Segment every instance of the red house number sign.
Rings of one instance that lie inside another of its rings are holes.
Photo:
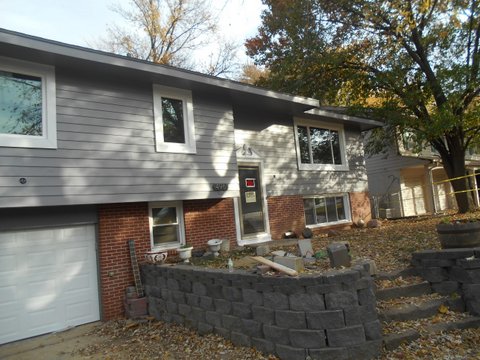
[[[246,178],[245,180],[245,184],[246,188],[253,188],[255,187],[255,183],[256,179],[254,178]]]

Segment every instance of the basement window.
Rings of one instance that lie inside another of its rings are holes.
[[[151,245],[152,249],[160,249],[158,250],[178,248],[185,243],[185,235],[183,219],[183,207],[181,202],[158,202],[158,203],[149,203],[149,213]]]
[[[327,196],[316,196],[304,198],[304,205],[305,221],[307,226],[320,226],[347,223],[351,222],[350,205],[349,207],[348,195]]]

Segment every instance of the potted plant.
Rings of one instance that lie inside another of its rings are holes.
[[[191,261],[189,260],[192,256],[192,251],[193,247],[185,244],[186,245],[182,245],[178,250],[177,248],[177,252],[181,260],[183,260],[184,263],[188,263]]]
[[[467,248],[480,246],[480,219],[466,219],[444,218],[436,227],[438,235],[442,248]]]
[[[211,251],[214,257],[218,257],[219,255],[219,253],[223,240],[217,239],[212,239],[208,241],[207,244],[209,247],[210,253]]]

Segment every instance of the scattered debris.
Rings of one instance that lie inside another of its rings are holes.
[[[267,265],[271,267],[271,268],[291,276],[297,276],[298,272],[287,267],[269,260],[259,256],[256,256],[251,258],[265,265]]]
[[[303,272],[304,268],[304,263],[303,259],[299,257],[289,256],[274,256],[273,261],[277,264],[279,264],[285,266],[298,272]]]
[[[311,238],[313,237],[313,233],[311,229],[309,228],[305,228],[302,232],[303,239],[304,238]]]
[[[348,249],[346,245],[342,243],[332,243],[327,246],[327,252],[330,260],[330,264],[332,268],[350,267],[351,263],[351,257],[349,253]]]
[[[270,253],[270,247],[267,245],[260,245],[256,247],[256,255],[259,256],[264,256]]]
[[[353,265],[357,265],[366,266],[368,269],[370,275],[373,276],[378,274],[376,273],[378,273],[376,264],[374,260],[366,258],[358,258],[360,259],[355,259],[352,264]]]
[[[301,256],[307,258],[312,258],[314,255],[314,251],[312,247],[311,239],[301,239],[303,240],[298,240],[298,246],[300,253]]]
[[[376,219],[371,219],[373,220],[368,221],[367,226],[369,228],[378,228],[382,226],[382,222],[380,220]]]

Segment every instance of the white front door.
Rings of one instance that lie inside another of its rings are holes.
[[[18,231],[0,232],[0,344],[59,330],[86,323],[100,320],[98,293],[97,263],[94,225],[84,225],[67,227]]]

